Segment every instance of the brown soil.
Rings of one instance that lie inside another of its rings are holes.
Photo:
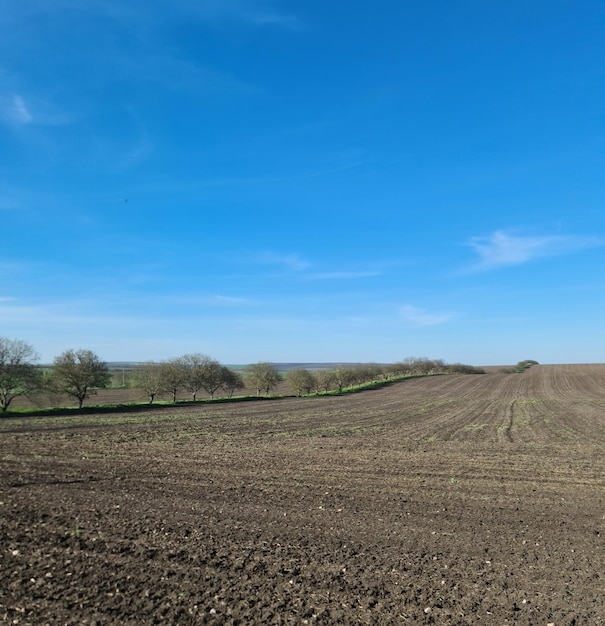
[[[0,623],[7,624],[510,624],[571,626],[605,624],[605,491],[605,365],[535,366],[523,374],[437,377],[413,380],[354,395],[145,409],[134,413],[0,419]]]

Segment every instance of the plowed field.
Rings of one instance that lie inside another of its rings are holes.
[[[605,365],[535,366],[521,374],[428,377],[352,395],[146,408],[135,412],[0,419],[0,624],[455,624],[594,625],[605,621]]]

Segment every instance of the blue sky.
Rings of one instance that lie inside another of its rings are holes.
[[[410,355],[477,364],[514,363],[527,357],[546,363],[605,362],[605,42],[605,5],[599,0],[509,2],[385,0],[325,3],[314,0],[86,0],[0,0],[0,277],[0,335],[30,341],[46,362],[67,348],[91,348],[106,360],[155,360],[201,351],[229,364],[259,361],[395,361]]]

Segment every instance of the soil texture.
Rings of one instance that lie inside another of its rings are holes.
[[[605,624],[605,454],[605,365],[535,366],[520,374],[450,375],[410,380],[351,395],[144,408],[127,412],[74,414],[0,419],[0,623],[21,625],[262,624],[456,624],[576,626]]]

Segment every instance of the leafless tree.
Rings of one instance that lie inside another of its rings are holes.
[[[296,368],[289,371],[286,375],[286,379],[292,391],[298,396],[305,394],[309,394],[315,385],[314,375],[308,370],[303,368]]]
[[[206,392],[210,394],[211,398],[214,398],[214,395],[218,389],[223,385],[223,368],[217,360],[210,358],[206,358],[203,365],[202,372],[202,386]]]
[[[241,374],[227,367],[223,366],[221,368],[221,386],[226,392],[228,397],[231,399],[235,391],[245,389],[245,383]]]
[[[134,369],[132,373],[132,381],[135,386],[142,389],[148,397],[150,405],[154,402],[156,395],[162,391],[164,387],[161,364],[151,361],[138,364]]]
[[[336,382],[336,378],[334,370],[328,369],[317,371],[314,376],[316,385],[316,389],[318,392],[321,391],[327,392],[335,386]]]
[[[355,371],[352,367],[338,367],[334,372],[334,382],[338,389],[339,393],[342,392],[343,388],[348,386],[353,385],[356,379],[357,375]]]
[[[95,388],[106,387],[110,380],[110,373],[106,363],[102,361],[93,351],[84,349],[76,350],[69,349],[54,359],[51,380],[52,388],[65,393],[75,398],[80,409],[85,399],[94,392]]]
[[[185,387],[192,395],[194,402],[197,398],[197,394],[204,385],[204,362],[210,358],[200,353],[186,354],[178,359],[183,369],[183,383]]]
[[[171,393],[173,402],[176,403],[178,391],[184,386],[186,377],[185,372],[185,368],[180,358],[175,358],[161,362],[160,367],[162,383],[162,389]]]
[[[0,407],[3,413],[8,409],[11,403],[16,397],[25,395],[39,388],[41,383],[41,371],[33,364],[39,358],[33,347],[25,341],[0,337]]]
[[[222,377],[221,364],[216,360],[204,354],[198,353],[184,355],[179,359],[184,371],[184,385],[192,394],[192,398],[195,402],[198,393],[200,389],[204,389],[213,398],[214,394],[221,385]]]
[[[247,386],[255,390],[259,397],[263,391],[266,396],[280,381],[281,377],[278,370],[274,364],[267,362],[260,362],[246,367],[245,374],[245,378]]]

